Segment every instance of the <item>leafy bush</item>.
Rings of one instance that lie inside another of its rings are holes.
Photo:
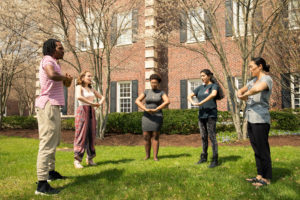
[[[69,118],[65,119],[62,119],[61,124],[62,131],[63,130],[75,130],[75,119],[73,118]]]
[[[22,129],[34,129],[38,127],[37,123],[37,119],[32,116],[8,116],[3,118],[3,128],[7,128]]]
[[[161,129],[161,133],[170,134],[184,134],[197,133],[199,132],[198,123],[198,109],[187,109],[183,110],[177,109],[177,110],[163,109],[164,119],[163,125]],[[122,134],[127,133],[142,134],[141,121],[144,112],[135,112],[131,113],[109,113],[106,129],[106,133],[113,133]],[[270,111],[272,122],[271,127],[272,129],[287,130],[297,130],[300,126],[300,110],[285,109],[281,111]],[[31,116],[27,117],[21,116],[9,116],[3,118],[3,128],[28,129],[34,129],[38,127],[37,123],[37,119]],[[231,114],[227,111],[219,111],[218,113],[217,132],[236,132],[231,118]],[[62,119],[62,130],[75,130],[75,125],[74,118],[69,118],[67,119]]]
[[[198,109],[175,110],[171,110],[167,109],[163,111],[164,119],[162,128],[161,129],[161,133],[170,134],[186,134],[195,133],[199,132],[198,123]],[[127,133],[142,134],[141,121],[144,112],[134,112],[132,113],[113,113],[109,114],[108,119],[107,125],[106,132],[111,133]],[[217,131],[233,131],[235,126],[231,123],[230,112],[219,112],[219,117],[217,127]]]
[[[291,112],[281,111],[271,111],[270,113],[272,121],[271,128],[283,130],[296,130],[298,129],[300,124],[299,121],[299,116],[296,115]]]

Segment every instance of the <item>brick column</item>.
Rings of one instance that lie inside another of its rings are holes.
[[[155,8],[155,6],[156,0],[145,0],[145,70],[145,78],[146,82],[145,83],[145,89],[149,89],[151,88],[149,79],[150,75],[157,72],[157,43],[155,39],[154,38],[156,30],[156,22],[155,17],[157,14]]]

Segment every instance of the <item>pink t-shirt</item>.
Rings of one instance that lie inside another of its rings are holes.
[[[45,66],[49,65],[53,66],[55,71],[61,74],[61,68],[60,66],[54,58],[50,56],[44,56],[40,64],[39,71],[39,78],[41,89],[40,96],[36,98],[35,105],[35,106],[43,109],[48,101],[50,101],[51,105],[57,105],[64,106],[65,104],[64,94],[63,87],[63,82],[61,81],[54,81],[50,79],[47,75],[46,71],[44,69]]]

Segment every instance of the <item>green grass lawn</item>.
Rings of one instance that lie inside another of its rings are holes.
[[[94,160],[99,166],[80,169],[73,169],[73,151],[58,151],[56,155],[56,170],[69,177],[65,180],[53,181],[51,185],[62,190],[59,195],[46,197],[33,195],[36,188],[36,160],[38,148],[38,140],[13,137],[0,136],[0,199],[127,199],[271,199],[300,199],[300,147],[272,147],[273,175],[272,184],[266,187],[257,189],[243,179],[257,175],[256,171],[253,152],[251,147],[219,146],[219,154],[221,165],[213,169],[207,168],[208,164],[198,165],[193,164],[199,159],[200,149],[191,147],[161,147],[159,154],[159,163],[152,160],[143,161],[144,150],[142,146],[133,147],[121,146],[117,147],[97,146],[97,156]],[[70,145],[64,144],[60,147],[73,147]],[[209,156],[211,156],[211,148],[209,148]]]

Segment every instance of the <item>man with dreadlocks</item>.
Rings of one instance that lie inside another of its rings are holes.
[[[65,105],[63,86],[70,87],[73,78],[67,74],[64,77],[61,73],[61,68],[58,62],[58,60],[63,58],[64,54],[64,49],[60,41],[54,39],[50,39],[45,41],[43,47],[43,54],[44,56],[40,64],[39,71],[39,77],[41,89],[40,95],[36,99],[35,105],[36,109],[39,132],[39,141],[40,139],[37,161],[37,171],[38,185],[35,194],[40,195],[57,194],[59,191],[50,186],[47,181],[51,181],[65,178],[55,170],[55,157],[56,147],[60,144],[61,125],[60,107]]]

